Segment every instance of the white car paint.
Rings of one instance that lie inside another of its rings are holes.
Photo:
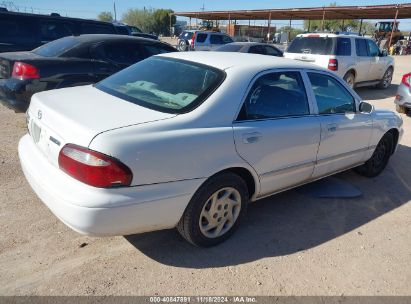
[[[331,54],[324,55],[304,53],[290,53],[287,49],[284,53],[284,58],[299,60],[312,63],[326,69],[328,68],[329,59],[338,59],[338,70],[334,72],[342,78],[350,71],[354,71],[355,75],[355,81],[357,85],[362,82],[381,80],[384,74],[389,67],[394,67],[394,59],[390,56],[367,56],[365,57],[357,56],[356,49],[355,39],[361,39],[367,41],[369,40],[375,43],[369,38],[356,35],[350,35],[327,33],[313,33],[311,34],[301,34],[296,37],[308,37],[312,36],[325,37],[334,37],[347,38],[351,40],[351,56],[339,56]]]
[[[199,106],[190,112],[178,115],[162,113],[144,108],[117,98],[90,86],[63,89],[39,93],[34,96],[28,112],[30,134],[24,135],[19,144],[19,155],[23,171],[28,181],[41,200],[65,223],[80,233],[92,235],[122,235],[175,227],[192,196],[208,178],[226,169],[239,168],[247,170],[254,180],[255,186],[251,201],[255,201],[266,196],[363,163],[369,158],[378,142],[389,129],[396,129],[402,135],[402,119],[394,113],[374,110],[368,114],[363,113],[340,115],[318,115],[318,109],[306,72],[311,71],[334,75],[326,70],[302,62],[251,54],[207,52],[186,52],[160,55],[164,57],[202,63],[225,71],[226,77],[223,83]],[[303,77],[310,106],[310,116],[237,122],[236,118],[247,94],[256,78],[264,72],[287,70],[300,71]],[[69,176],[59,169],[57,159],[59,151],[67,143],[73,143],[117,158],[130,168],[134,177],[130,187],[103,189],[89,186]],[[33,123],[41,128],[41,138],[36,145],[33,140],[34,132]],[[356,93],[339,80],[355,98],[357,110],[361,101]],[[337,132],[324,132],[324,127],[331,123],[336,125]],[[58,140],[60,146],[50,141],[50,136]]]

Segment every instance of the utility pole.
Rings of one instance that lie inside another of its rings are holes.
[[[114,4],[114,20],[117,21],[117,18],[116,15],[117,17],[116,12],[116,5],[115,0],[113,4]]]

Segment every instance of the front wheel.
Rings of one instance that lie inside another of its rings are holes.
[[[367,177],[374,177],[378,175],[383,171],[387,164],[394,148],[394,144],[393,137],[392,133],[389,132],[384,135],[376,147],[373,154],[369,160],[365,163],[359,167],[355,168],[355,171],[360,174]]]
[[[178,231],[186,240],[195,245],[203,247],[208,247],[216,245],[224,241],[229,238],[238,226],[244,216],[249,198],[248,188],[243,179],[236,174],[228,172],[212,177],[202,185],[192,198],[177,226]]]
[[[393,76],[393,70],[391,66],[390,68],[388,68],[380,82],[377,86],[377,88],[382,89],[387,89],[391,84]]]

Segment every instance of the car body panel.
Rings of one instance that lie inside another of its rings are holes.
[[[246,170],[251,176],[256,186],[251,190],[251,202],[261,198],[365,162],[371,155],[382,136],[391,129],[397,130],[401,139],[403,122],[399,116],[389,111],[374,110],[369,113],[357,113],[361,98],[333,73],[305,63],[279,58],[249,54],[205,52],[182,52],[160,56],[205,64],[224,70],[226,74],[225,81],[202,103],[192,111],[178,115],[162,113],[147,109],[114,97],[89,86],[51,91],[35,95],[29,110],[29,126],[33,120],[45,131],[45,137],[35,143],[35,130],[29,127],[31,136],[23,136],[19,145],[19,153],[24,173],[33,189],[55,214],[76,231],[93,235],[120,235],[174,227],[194,194],[208,178],[222,171],[236,169]],[[311,113],[304,117],[294,117],[236,122],[238,114],[255,78],[263,72],[298,70],[303,77]],[[91,187],[78,181],[59,170],[56,161],[59,151],[68,141],[116,158],[129,167],[133,174],[132,187],[102,189]],[[319,115],[313,91],[308,81],[307,71],[324,73],[338,80],[351,94],[355,100],[356,118],[349,115]],[[341,134],[331,135],[324,133],[324,127],[330,123],[335,123]],[[262,134],[256,142],[247,137],[249,133]],[[60,146],[50,141],[53,136],[61,136]],[[340,163],[324,162],[329,157],[340,159]],[[352,158],[350,152],[362,150]]]
[[[411,88],[410,86],[406,86],[402,81],[399,86],[397,92],[396,97],[394,101],[396,105],[402,106],[408,109],[411,109]]]

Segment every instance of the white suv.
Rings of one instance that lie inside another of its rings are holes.
[[[289,46],[284,54],[285,58],[293,59],[310,62],[333,71],[345,80],[351,87],[368,86],[378,85],[376,86],[383,89],[390,87],[393,74],[394,66],[394,61],[392,57],[388,56],[386,52],[382,52],[378,47],[374,41],[368,38],[356,35],[324,33],[314,33],[310,34],[301,34],[296,37]]]
[[[232,38],[228,35],[224,33],[217,32],[211,31],[196,31],[192,38],[191,50],[200,51],[210,51],[215,49],[225,44],[234,42]]]

